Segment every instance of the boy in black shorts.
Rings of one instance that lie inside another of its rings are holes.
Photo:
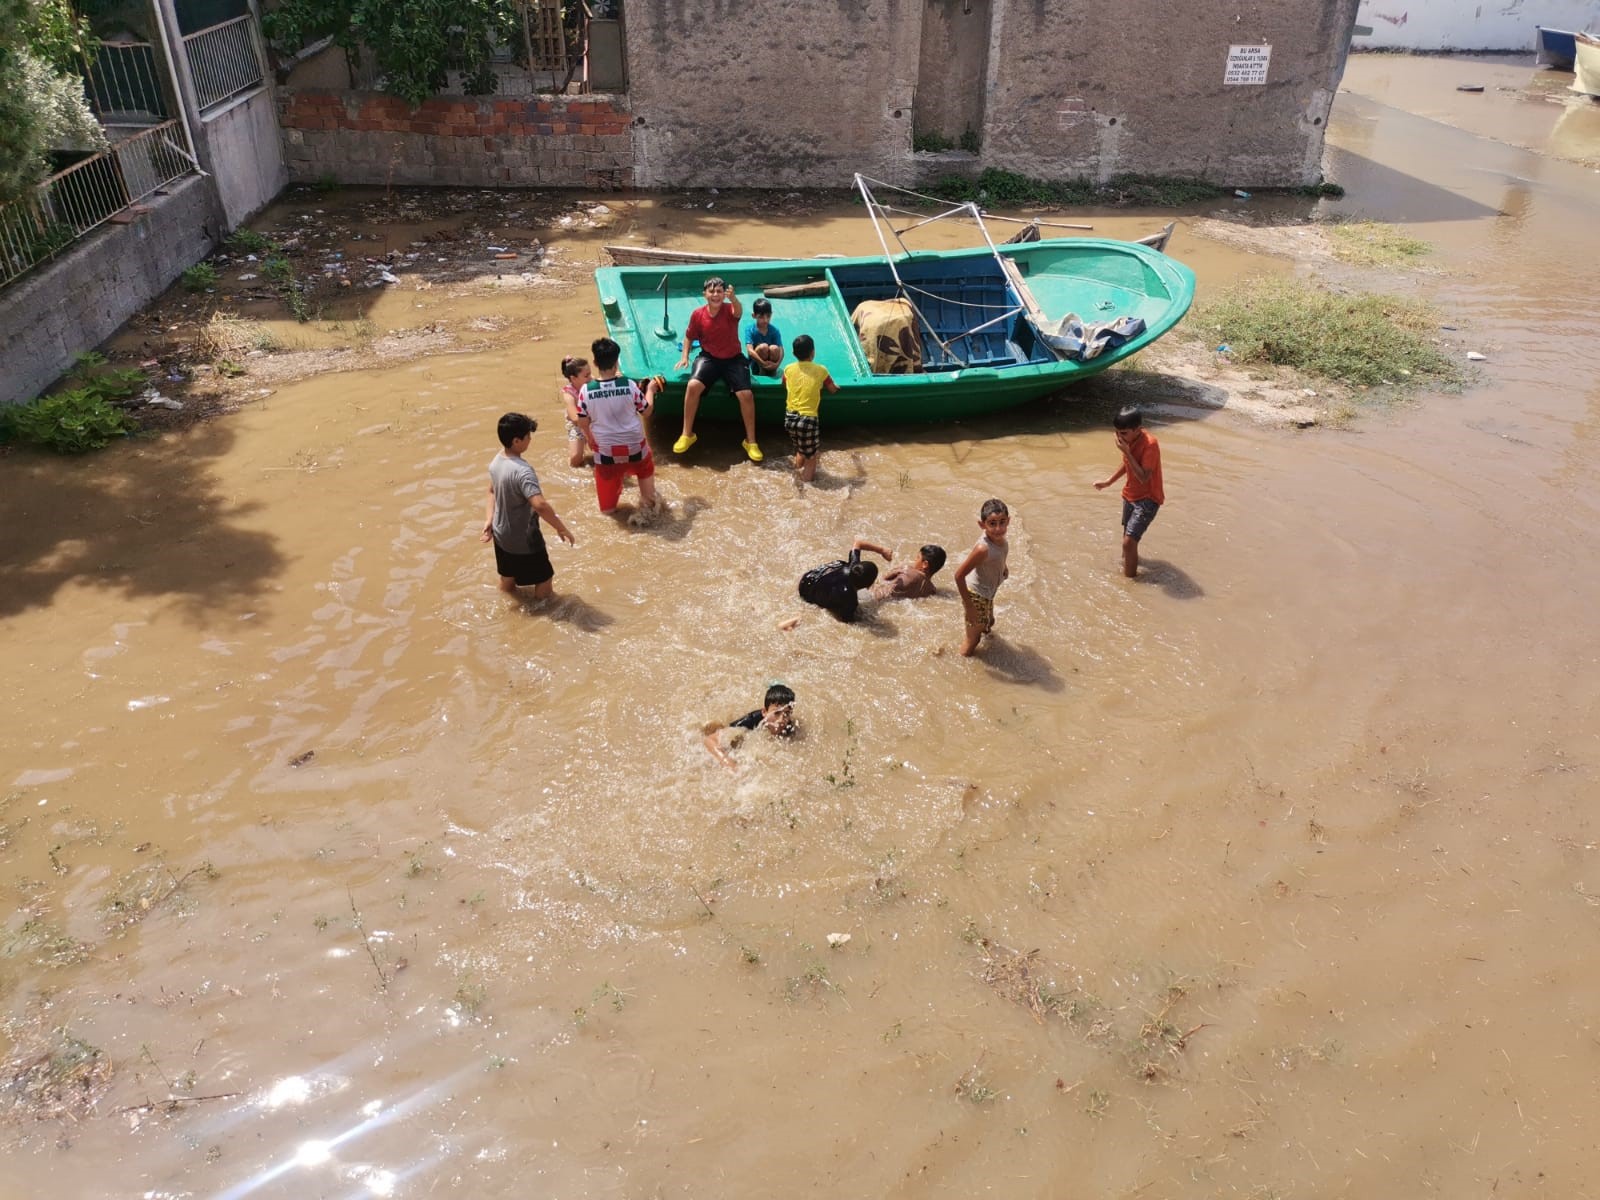
[[[721,379],[738,401],[746,435],[742,446],[751,462],[760,463],[764,456],[756,441],[754,400],[748,363],[739,336],[739,320],[744,309],[732,286],[715,276],[705,281],[703,291],[706,303],[692,313],[687,327],[677,370],[688,367],[691,348],[698,342],[700,349],[685,393],[682,432],[672,447],[674,453],[684,454],[698,441],[693,429],[700,400],[706,389]]]
[[[808,570],[799,580],[798,589],[800,599],[825,609],[842,622],[855,621],[859,608],[858,590],[872,587],[879,571],[874,563],[860,561],[862,552],[867,551],[878,555],[886,561],[892,561],[892,551],[857,537],[846,560],[836,560]]]
[[[575,546],[575,539],[543,495],[535,470],[522,458],[529,446],[537,423],[523,414],[511,412],[499,418],[498,435],[503,448],[489,465],[490,483],[481,541],[494,543],[500,590],[515,596],[519,587],[532,587],[535,599],[553,595],[553,571],[539,524],[541,517],[553,527],[562,541]]]

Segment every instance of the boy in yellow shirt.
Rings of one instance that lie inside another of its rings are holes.
[[[793,461],[802,482],[811,482],[815,479],[820,449],[820,431],[819,410],[823,391],[838,392],[838,387],[825,367],[814,362],[814,340],[808,335],[800,335],[794,340],[792,348],[796,360],[784,368],[783,377],[786,389],[786,410],[784,426],[795,449]]]

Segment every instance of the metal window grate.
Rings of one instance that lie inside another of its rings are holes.
[[[161,122],[170,115],[161,83],[155,48],[147,42],[108,42],[100,45],[91,64],[84,69],[85,90],[92,111],[103,126],[147,126]]]
[[[264,71],[250,18],[247,14],[183,36],[184,50],[189,63],[202,113],[245,91],[262,84]]]

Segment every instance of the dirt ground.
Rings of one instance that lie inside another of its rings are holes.
[[[294,187],[251,226],[272,248],[232,241],[206,261],[217,271],[214,285],[196,292],[178,284],[126,325],[104,349],[113,367],[141,366],[153,385],[130,409],[142,428],[176,428],[234,410],[294,380],[447,354],[483,352],[531,335],[524,305],[585,302],[594,267],[610,262],[599,245],[617,236],[638,202],[614,196],[590,197],[565,192],[417,189],[345,189],[332,192]],[[1349,392],[1283,372],[1241,368],[1182,328],[1141,355],[1131,376],[1151,405],[1234,411],[1253,419],[1302,427],[1351,415]],[[1324,223],[1240,210],[1185,220],[1177,234],[1287,261],[1294,270],[1325,269],[1334,262]],[[835,193],[707,193],[668,194],[645,202],[668,227],[678,212],[716,210],[719,215],[790,218],[834,210],[848,203]],[[180,407],[151,407],[141,402],[156,396]],[[266,263],[275,257],[284,262],[270,278]]]

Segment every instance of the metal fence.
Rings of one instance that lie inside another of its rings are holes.
[[[40,184],[32,196],[0,207],[0,287],[7,284],[37,264],[48,260],[85,234],[194,168],[194,161],[185,147],[179,123],[168,121],[152,127],[70,167]]]
[[[184,48],[190,67],[202,112],[262,83],[264,72],[250,16],[244,15],[182,37]]]
[[[143,127],[161,122],[170,115],[161,81],[161,65],[154,47],[146,42],[106,42],[99,46],[92,62],[84,70],[85,90],[92,112],[104,127]]]

